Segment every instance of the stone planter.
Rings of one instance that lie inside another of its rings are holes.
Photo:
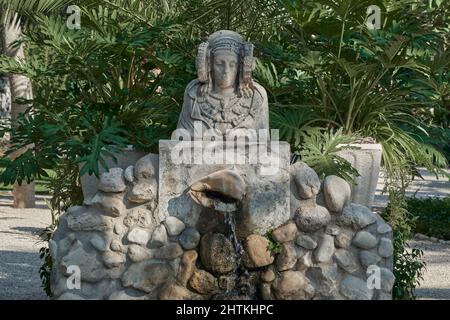
[[[117,159],[117,163],[110,157],[106,158],[106,162],[109,168],[115,167],[119,167],[125,170],[128,166],[133,165],[137,162],[136,161],[146,155],[144,151],[128,148],[124,149],[122,153],[115,155]],[[86,173],[80,178],[81,182],[82,189],[83,195],[85,200],[90,199],[98,190],[98,184],[99,180],[94,174],[90,175]],[[105,171],[100,165],[100,174]],[[84,163],[80,163],[79,168],[81,169]]]
[[[376,190],[380,169],[382,153],[382,146],[379,144],[350,144],[350,146],[359,148],[361,149],[345,149],[335,153],[348,161],[358,171],[360,175],[356,180],[357,185],[352,185],[352,202],[366,206],[370,208],[372,207]]]

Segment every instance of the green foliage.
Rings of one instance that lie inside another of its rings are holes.
[[[45,175],[44,169],[55,167],[64,158],[75,164],[84,163],[80,173],[98,174],[100,165],[105,167],[105,157],[113,157],[125,147],[130,145],[142,150],[155,151],[159,139],[168,138],[176,125],[176,119],[186,84],[193,77],[195,49],[194,42],[190,43],[190,38],[178,37],[180,26],[171,14],[153,14],[160,6],[154,2],[143,10],[136,10],[142,7],[138,1],[109,1],[103,5],[95,4],[95,0],[78,3],[82,9],[83,27],[79,30],[71,30],[65,26],[65,21],[58,11],[46,15],[38,13],[29,17],[34,22],[28,26],[24,40],[28,46],[28,60],[19,62],[5,56],[0,57],[0,71],[23,74],[31,78],[35,95],[27,112],[13,123],[3,123],[1,127],[2,134],[11,133],[12,147],[0,165],[5,168],[0,175],[0,181],[7,184],[25,180],[30,181]],[[13,161],[8,155],[30,144],[33,148]],[[17,8],[25,15],[34,8],[25,3]]]
[[[273,230],[269,230],[266,234],[265,237],[269,240],[269,244],[267,249],[274,254],[278,254],[281,253],[282,249],[282,244],[278,242],[273,239]]]
[[[50,279],[53,262],[48,248],[46,247],[41,247],[39,251],[40,257],[40,259],[45,261],[44,262],[42,266],[41,266],[39,270],[39,274],[42,284],[41,286],[48,297],[51,298],[52,296],[52,292],[50,286]]]
[[[223,29],[234,30],[241,33],[245,39],[266,39],[272,36],[276,36],[276,28],[279,27],[280,23],[283,18],[283,9],[278,0],[267,0],[263,1],[257,0],[207,0],[203,1],[193,0],[186,1],[190,16],[189,21],[197,26],[201,26],[201,31],[209,33]]]
[[[69,160],[63,160],[59,166],[55,170],[54,175],[50,176],[49,181],[48,188],[52,196],[47,204],[50,209],[51,213],[52,222],[40,235],[41,240],[48,243],[52,237],[58,226],[60,215],[66,211],[70,206],[77,205],[81,205],[83,202],[83,196],[79,179],[78,167],[73,165]],[[49,250],[47,243],[46,245],[40,248],[40,257],[43,262],[39,272],[42,283],[41,285],[48,297],[52,296],[50,285],[50,279],[53,262]]]
[[[261,42],[263,55],[260,59],[272,62],[262,63],[256,78],[268,88],[272,112],[272,126],[280,128],[282,135],[296,146],[301,143],[300,132],[312,122],[314,126],[337,129],[342,128],[344,133],[374,138],[383,148],[383,163],[388,175],[400,175],[398,169],[406,164],[412,168],[417,165],[423,165],[436,174],[447,175],[441,168],[446,168],[449,164],[441,152],[448,148],[448,141],[443,140],[441,145],[431,143],[432,126],[445,131],[448,126],[448,93],[449,57],[445,50],[449,44],[448,37],[449,1],[424,3],[403,0],[400,6],[393,1],[363,1],[341,0],[337,1],[282,1],[287,17],[286,24],[280,25],[279,42],[267,44]],[[368,30],[365,26],[365,13],[368,5],[378,5],[382,8],[383,28],[379,30]],[[439,19],[435,21],[433,15],[438,15]]]
[[[342,135],[342,129],[341,129],[334,133],[333,132],[316,128],[312,128],[302,133],[302,142],[300,147],[294,151],[295,154],[300,156],[301,160],[307,164],[315,170],[321,179],[323,179],[329,175],[336,175],[352,183],[354,183],[359,174],[351,165],[347,160],[336,154],[336,152],[346,149],[357,149],[349,145],[357,139],[353,136]]]
[[[394,274],[396,278],[393,290],[393,296],[395,300],[413,300],[416,298],[413,290],[419,285],[421,280],[423,280],[423,273],[426,266],[422,259],[423,257],[423,251],[416,248],[409,249],[402,236],[399,232],[395,230],[394,233]]]
[[[447,240],[450,240],[450,197],[441,198],[435,197],[429,198],[406,198],[408,212],[410,212],[415,222],[414,232]]]
[[[48,188],[49,192],[52,196],[48,203],[49,208],[52,210],[52,225],[57,225],[59,215],[66,211],[71,206],[78,205],[82,205],[83,201],[83,195],[80,182],[78,166],[74,165],[69,160],[63,160],[60,165],[56,168],[54,174],[49,179]],[[47,236],[46,238],[51,238]]]
[[[88,149],[88,154],[79,158],[76,162],[84,164],[80,171],[80,176],[82,176],[86,173],[92,174],[93,172],[97,177],[99,174],[99,162],[106,171],[108,168],[105,158],[107,156],[111,157],[117,161],[117,160],[113,154],[121,152],[121,148],[125,148],[127,140],[124,136],[126,132],[121,126],[120,123],[111,123],[111,118],[106,118],[100,133],[94,132],[95,139],[91,140]]]
[[[405,191],[411,180],[406,173],[405,168],[402,168],[405,174],[401,178],[388,181],[386,187],[389,192],[389,202],[383,216],[393,229],[394,263],[394,275],[396,277],[393,290],[393,298],[397,300],[411,300],[415,299],[414,289],[418,286],[423,278],[423,273],[426,265],[422,258],[424,253],[418,248],[409,249],[407,242],[411,236],[414,225],[414,220],[410,212],[408,211],[405,196]]]

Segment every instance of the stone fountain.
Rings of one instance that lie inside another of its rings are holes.
[[[86,195],[84,205],[72,207],[60,218],[59,226],[49,245],[53,263],[51,286],[55,299],[125,299],[136,300],[159,299],[365,299],[390,299],[394,282],[392,228],[368,208],[351,202],[351,187],[346,181],[336,176],[328,176],[322,182],[315,171],[302,162],[290,163],[291,156],[289,144],[277,141],[276,132],[269,133],[267,95],[265,89],[252,79],[254,64],[252,44],[246,42],[235,32],[223,30],[212,34],[207,42],[200,44],[197,62],[198,78],[187,86],[178,126],[171,139],[159,141],[159,155],[148,154],[131,165],[120,162],[89,185],[90,194]]]

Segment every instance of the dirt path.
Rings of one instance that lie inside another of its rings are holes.
[[[424,274],[424,279],[421,283],[420,287],[415,290],[418,299],[423,300],[432,300],[439,299],[450,300],[450,244],[437,243],[429,241],[415,240],[409,241],[410,247],[415,247],[424,251],[424,259],[427,265]]]
[[[431,174],[424,168],[417,168],[420,173],[424,179],[420,179],[416,178],[409,186],[406,191],[406,196],[411,197],[450,197],[450,181],[442,176],[440,176],[438,180],[435,175]],[[380,177],[378,181],[376,194],[374,201],[374,207],[385,207],[387,203],[388,199],[388,195],[382,193],[383,188],[384,184],[383,173],[380,173]],[[450,174],[450,168],[446,171]]]
[[[39,242],[38,236],[42,229],[49,225],[51,220],[49,210],[45,208],[45,204],[41,198],[36,209],[25,209],[17,210],[10,207],[12,200],[10,196],[0,195],[0,299],[16,299],[20,300],[41,299],[46,299],[46,296],[41,287],[41,281],[39,277],[39,269],[42,263],[39,257],[39,249],[43,244]]]

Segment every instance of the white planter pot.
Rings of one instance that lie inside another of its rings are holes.
[[[350,162],[351,165],[358,171],[360,175],[356,180],[357,184],[352,186],[352,202],[356,203],[372,208],[373,203],[380,171],[381,160],[382,156],[382,146],[379,144],[350,144],[349,146],[361,148],[359,149],[344,149],[336,153],[338,155]]]
[[[117,164],[113,159],[109,157],[105,159],[107,164],[109,168],[119,167],[125,170],[128,166],[133,165],[141,158],[147,154],[146,152],[140,150],[130,149],[125,149],[119,154],[114,154],[117,159]],[[90,200],[94,194],[98,191],[98,186],[99,180],[94,174],[90,175],[87,173],[80,177],[83,195],[85,200]],[[100,174],[105,171],[103,167],[99,163],[99,172]],[[81,163],[79,166],[80,171],[84,163]]]

